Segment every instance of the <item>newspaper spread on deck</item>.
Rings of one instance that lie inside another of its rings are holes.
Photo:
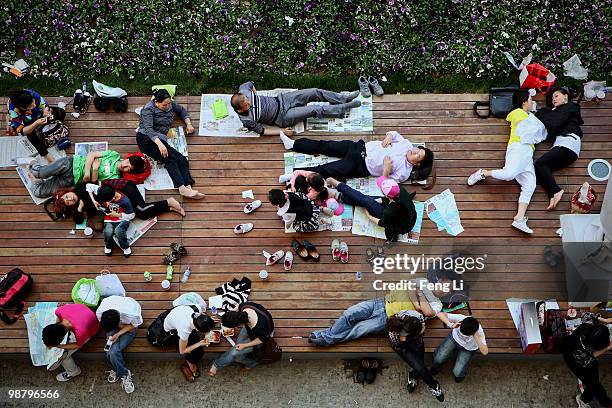
[[[464,229],[461,224],[460,216],[454,196],[450,189],[446,189],[441,193],[429,199],[425,202],[425,205],[428,217],[437,225],[439,231],[446,230],[451,235],[456,236],[465,230]]]
[[[135,218],[131,221],[126,234],[128,242],[130,246],[146,233],[151,227],[157,223],[157,216],[148,220],[143,220]],[[114,236],[115,244],[119,245],[118,241],[116,236]]]
[[[369,236],[382,239],[386,239],[384,228],[377,225],[368,218],[364,208],[360,207],[354,207],[352,234],[358,235]],[[411,233],[400,235],[398,239],[399,242],[414,244],[418,244],[419,242],[422,226],[424,203],[418,201],[414,201],[415,208],[417,215],[417,219]]]
[[[18,158],[33,157],[38,156],[39,161],[42,165],[49,164],[45,157],[40,157],[34,147],[25,136],[7,136],[5,137],[0,137],[0,167],[7,167],[16,166],[14,159]],[[47,149],[48,151],[54,159],[56,159],[67,156],[64,150],[59,150],[54,146]]]
[[[83,157],[87,157],[88,153],[93,152],[102,152],[108,150],[108,142],[104,141],[98,142],[91,142],[75,143],[75,154]]]
[[[163,164],[156,161],[154,159],[148,158],[151,165],[151,174],[144,182],[145,189],[150,190],[166,190],[175,188],[173,182]],[[188,157],[188,150],[185,132],[183,127],[176,127],[170,129],[168,133],[168,144],[186,157]]]
[[[306,131],[313,131],[336,132],[373,132],[373,106],[372,97],[365,98],[360,94],[356,99],[361,101],[361,106],[350,110],[341,118],[308,118],[306,121]],[[325,105],[330,104],[327,102],[312,102],[307,105]]]
[[[26,323],[31,361],[34,366],[45,366],[58,360],[64,352],[59,348],[47,348],[42,341],[42,331],[44,327],[50,324],[56,323],[56,318],[55,311],[58,306],[58,302],[37,302],[33,307],[29,307],[27,313],[23,315]]]
[[[329,225],[320,225],[318,231],[322,231],[329,230],[337,232],[340,231],[347,231],[351,230],[353,222],[353,207],[347,204],[343,204],[344,210],[342,214],[335,216],[329,217],[332,223]],[[294,233],[297,231],[292,227],[288,227],[286,224],[285,229],[285,233]],[[325,217],[322,213],[319,217]]]

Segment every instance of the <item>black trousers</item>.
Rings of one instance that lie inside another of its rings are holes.
[[[204,354],[204,347],[199,347],[184,356],[189,363],[196,364],[203,358]],[[190,335],[188,339],[188,346],[190,346],[197,343],[201,340],[199,335],[197,331],[193,330]]]
[[[46,145],[44,141],[38,135],[36,131],[32,131],[31,133],[26,136],[30,143],[31,143],[38,153],[40,156],[44,157],[48,154],[48,150]]]
[[[408,364],[413,369],[410,373],[411,377],[415,379],[423,379],[427,386],[436,390],[439,384],[425,364],[424,359],[424,344],[422,343],[418,349],[414,350],[408,348],[395,350],[396,354],[400,356],[402,360]]]
[[[130,200],[134,208],[135,215],[140,219],[147,220],[170,211],[170,210],[167,200],[163,200],[146,204],[135,184],[129,183],[121,190]]]
[[[170,176],[173,181],[174,187],[187,186],[194,185],[195,183],[189,171],[189,163],[186,157],[163,141],[162,141],[168,151],[168,155],[167,159],[162,156],[156,143],[152,141],[149,137],[141,133],[138,133],[136,139],[141,152],[161,163],[163,163]]]
[[[345,181],[350,178],[370,176],[365,161],[366,154],[365,143],[362,139],[356,142],[347,140],[343,141],[321,141],[304,138],[296,139],[292,150],[296,152],[314,155],[317,154],[323,154],[327,156],[342,158],[340,160],[313,167],[298,169],[318,172],[323,178],[332,177],[341,181]]]
[[[612,405],[612,400],[608,395],[605,389],[599,379],[598,364],[596,360],[587,367],[581,367],[577,366],[574,360],[571,356],[569,352],[563,352],[563,359],[573,373],[580,379],[584,386],[584,391],[581,397],[582,401],[589,404],[595,397],[602,407],[608,407]]]
[[[565,147],[557,146],[551,149],[537,160],[534,165],[536,174],[537,181],[545,190],[549,198],[552,198],[555,194],[561,190],[552,173],[557,170],[567,167],[577,160],[578,156],[571,150]]]

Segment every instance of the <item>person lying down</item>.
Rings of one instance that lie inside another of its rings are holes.
[[[268,199],[271,204],[276,205],[278,209],[277,214],[282,218],[286,228],[292,228],[299,232],[311,232],[318,231],[320,226],[324,226],[324,230],[331,228],[331,221],[330,217],[333,216],[333,210],[325,207],[320,207],[307,198],[305,194],[299,192],[283,191],[279,189],[271,189],[268,194]]]

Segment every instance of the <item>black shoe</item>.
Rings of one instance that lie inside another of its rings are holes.
[[[455,376],[454,378],[456,383],[460,383],[466,378],[464,377],[457,377]]]
[[[413,393],[416,388],[418,384],[418,380],[412,377],[412,373],[411,371],[408,375],[408,380],[406,384],[406,388],[409,394]]]
[[[366,374],[365,370],[361,369],[355,373],[354,376],[354,382],[358,383],[359,384],[364,384],[364,383],[366,379]]]
[[[430,390],[433,396],[437,397],[436,398],[439,402],[443,402],[444,400],[444,395],[439,384],[438,385],[435,389],[431,388]]]
[[[367,384],[371,384],[374,382],[377,375],[377,368],[368,368],[366,372],[366,382]]]

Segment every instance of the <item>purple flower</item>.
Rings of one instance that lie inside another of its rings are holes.
[[[24,54],[25,57],[29,57],[31,54],[31,52],[29,48],[26,48],[23,50]]]

